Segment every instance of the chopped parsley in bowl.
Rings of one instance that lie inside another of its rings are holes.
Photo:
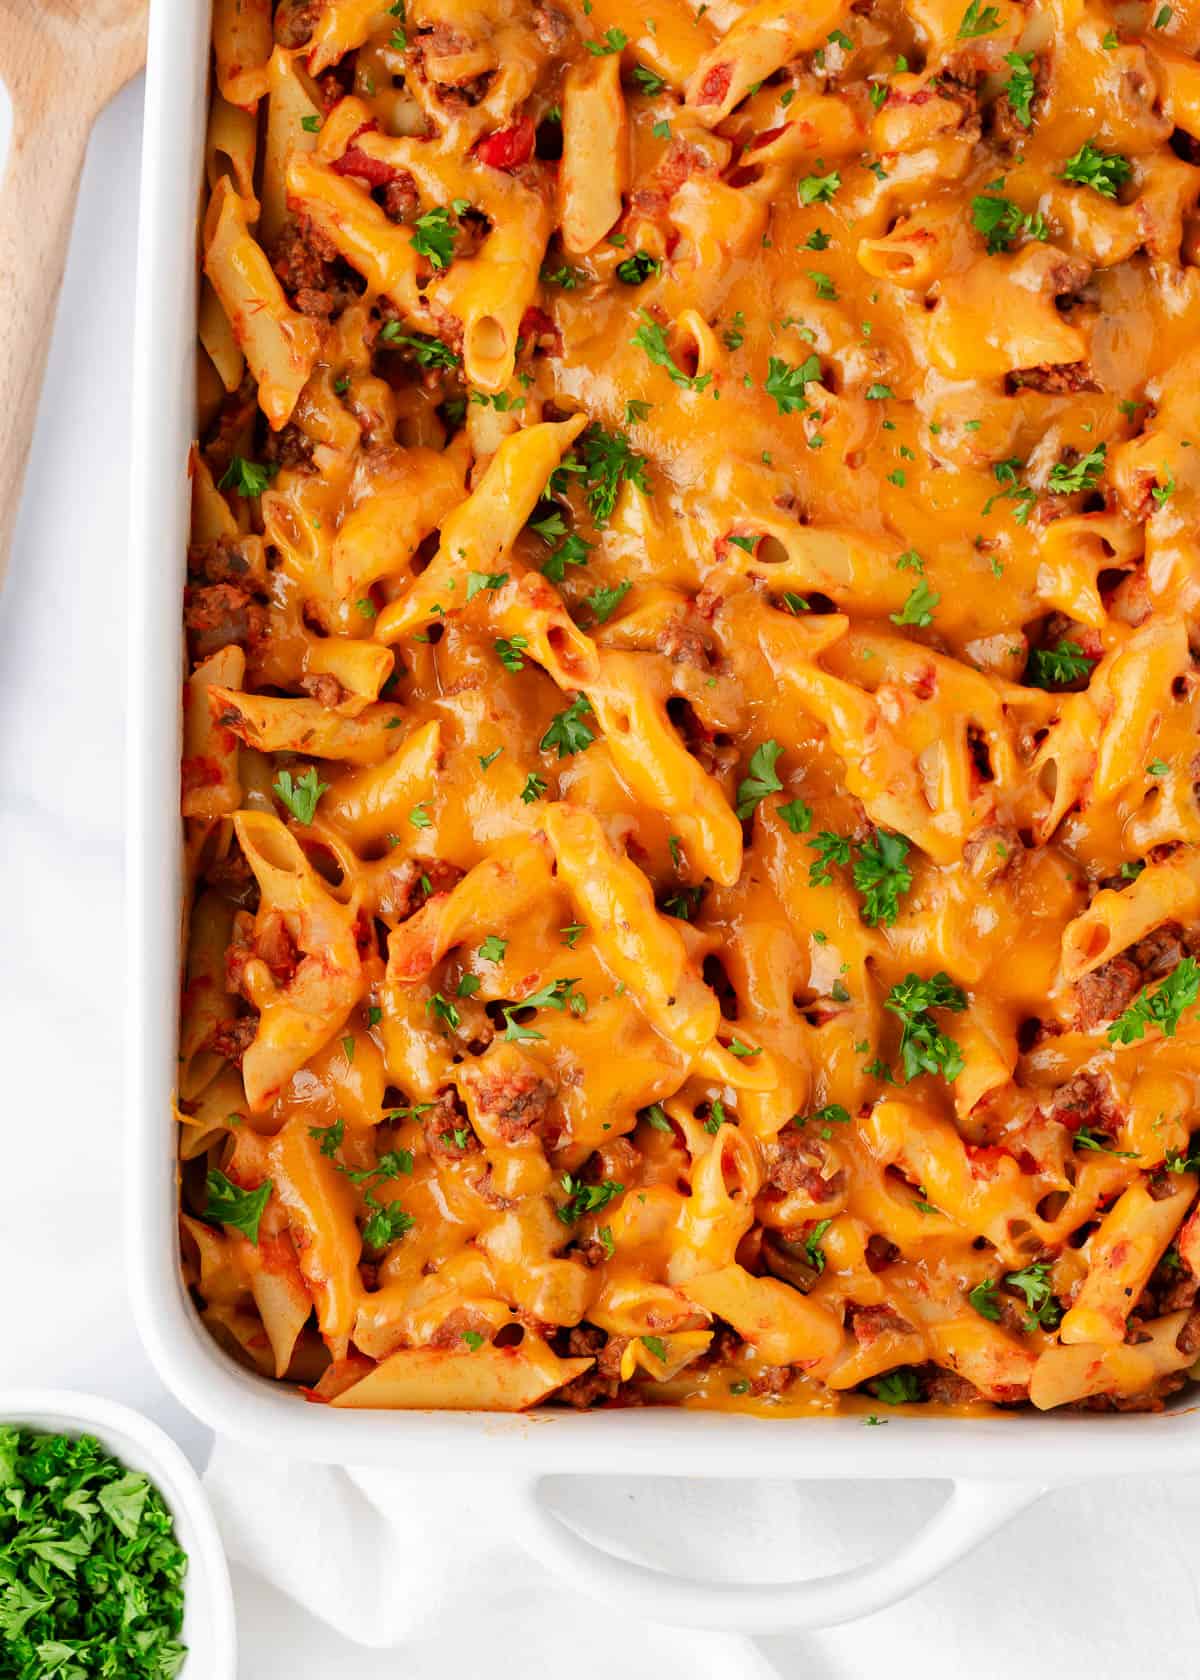
[[[157,1487],[144,1472],[129,1469],[90,1434],[71,1435],[0,1423],[0,1678],[8,1680],[166,1680],[180,1674],[188,1652],[181,1640],[187,1555],[177,1541],[173,1519]]]

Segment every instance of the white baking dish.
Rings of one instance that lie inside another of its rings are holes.
[[[0,1393],[0,1423],[71,1436],[92,1435],[128,1468],[144,1472],[159,1489],[174,1521],[176,1536],[189,1559],[184,1585],[184,1619],[181,1637],[189,1651],[178,1680],[236,1680],[236,1645],[232,1590],[217,1526],[195,1472],[180,1450],[155,1424],[121,1404],[90,1394],[60,1390],[20,1389]]]
[[[164,1379],[183,1402],[210,1425],[270,1452],[304,1460],[509,1474],[514,1488],[514,1525],[529,1548],[585,1589],[667,1621],[761,1630],[821,1626],[869,1613],[919,1587],[1052,1484],[1100,1475],[1179,1472],[1200,1442],[1200,1420],[1187,1405],[1160,1415],[1008,1417],[980,1420],[891,1418],[887,1428],[864,1428],[862,1418],[765,1420],[654,1409],[579,1415],[556,1411],[525,1417],[467,1414],[334,1412],[236,1368],[203,1331],[184,1290],[177,1261],[175,1143],[171,1114],[179,969],[179,855],[180,602],[188,521],[187,451],[193,428],[196,211],[206,104],[209,0],[154,0],[151,19],[135,353],[130,624],[128,868],[130,1010],[128,1159],[130,1263],[140,1329]],[[539,1496],[541,1479],[552,1473],[754,1477],[954,1478],[954,1493],[933,1522],[881,1561],[830,1579],[758,1586],[688,1582],[609,1556],[564,1527]]]

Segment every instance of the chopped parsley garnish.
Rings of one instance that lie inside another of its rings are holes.
[[[628,43],[628,38],[623,31],[615,27],[609,27],[600,41],[592,39],[585,40],[583,44],[590,54],[597,57],[620,53]]]
[[[1115,199],[1118,189],[1132,174],[1132,164],[1120,153],[1107,153],[1097,148],[1090,142],[1085,142],[1064,165],[1062,178],[1068,182],[1088,186],[1106,198]]]
[[[880,383],[874,383],[867,387],[865,395],[868,400],[885,400],[894,399],[895,393],[888,385]]]
[[[366,1199],[372,1210],[370,1216],[364,1225],[362,1233],[364,1243],[371,1248],[381,1251],[414,1227],[416,1219],[394,1202],[380,1205],[368,1191]]]
[[[666,331],[646,310],[640,310],[641,323],[630,342],[633,346],[644,351],[652,363],[662,367],[677,385],[698,392],[703,391],[712,380],[712,373],[690,376],[677,366],[668,346]]]
[[[527,776],[519,797],[523,803],[530,804],[537,801],[547,790],[548,783],[536,774],[531,772]]]
[[[648,278],[661,272],[661,261],[642,251],[638,251],[618,264],[615,271],[618,279],[624,284],[631,286],[640,285]]]
[[[1154,484],[1151,488],[1151,496],[1159,508],[1163,507],[1170,499],[1176,488],[1176,482],[1170,470],[1164,467],[1165,481],[1163,485]]]
[[[816,203],[830,203],[841,186],[841,176],[836,170],[824,175],[810,175],[797,181],[797,191],[799,203],[803,206],[810,206]]]
[[[905,860],[910,848],[908,840],[901,835],[876,828],[874,839],[861,846],[853,867],[853,884],[863,897],[862,912],[863,920],[870,926],[895,924],[899,909],[899,897],[912,888],[912,874]]]
[[[820,1245],[821,1239],[832,1224],[832,1220],[827,1218],[818,1222],[806,1236],[803,1244],[805,1256],[810,1266],[819,1274],[824,1273],[826,1257]]]
[[[393,346],[404,346],[411,350],[420,366],[435,368],[453,368],[460,365],[460,357],[438,338],[423,334],[404,334],[399,321],[392,320],[385,323],[379,335],[381,342]]]
[[[559,1219],[565,1224],[574,1224],[584,1215],[600,1211],[624,1191],[624,1185],[611,1179],[606,1179],[597,1184],[588,1184],[569,1172],[563,1172],[559,1183],[569,1198],[565,1204],[558,1205],[555,1210]]]
[[[770,356],[765,386],[766,393],[774,399],[779,413],[785,415],[806,410],[809,406],[806,396],[807,383],[820,381],[821,365],[819,357],[814,353],[798,366],[778,357]]]
[[[1023,1323],[1027,1332],[1039,1327],[1047,1329],[1054,1329],[1061,1320],[1062,1310],[1053,1293],[1050,1281],[1050,1262],[1039,1261],[1022,1270],[1006,1274],[1003,1280],[1007,1286],[1022,1292],[1029,1312]]]
[[[1195,1004],[1200,993],[1200,966],[1191,955],[1183,958],[1166,978],[1153,989],[1144,988],[1134,1001],[1107,1029],[1109,1043],[1125,1045],[1142,1040],[1148,1027],[1157,1026],[1165,1037],[1174,1037],[1183,1012]]]
[[[258,463],[234,454],[219,482],[218,489],[234,489],[238,494],[247,497],[261,496],[268,488],[278,469],[278,464],[274,462]]]
[[[934,622],[934,611],[941,599],[940,594],[932,589],[923,577],[914,587],[899,612],[889,615],[890,620],[899,626],[911,625],[925,629]]]
[[[1049,230],[1043,216],[1038,213],[1023,213],[1017,204],[1005,197],[978,195],[972,199],[972,218],[976,229],[985,236],[988,254],[995,254],[1008,250],[1012,243],[1023,233],[1038,241],[1046,241]]]
[[[1001,1318],[1001,1307],[998,1297],[998,1286],[995,1279],[987,1279],[975,1286],[968,1294],[968,1302],[980,1316],[992,1322],[999,1322]]]
[[[573,290],[586,283],[589,277],[585,271],[565,264],[554,270],[550,270],[545,267],[540,271],[539,278],[543,284],[556,286],[564,290]]]
[[[548,751],[552,748],[556,749],[560,759],[582,751],[593,743],[595,736],[584,720],[593,713],[586,695],[580,693],[567,708],[555,715],[539,743],[540,750]]]
[[[509,638],[498,638],[494,643],[494,650],[503,667],[514,674],[522,671],[524,667],[523,653],[528,646],[527,638],[519,634]]]
[[[975,38],[997,31],[1001,25],[1000,13],[995,6],[982,7],[979,0],[970,0],[957,30],[957,38],[961,40]]]
[[[777,808],[779,814],[792,833],[798,835],[810,831],[813,815],[812,808],[799,798],[786,803],[780,803]]]
[[[1050,471],[1047,486],[1051,493],[1072,494],[1091,490],[1095,488],[1104,470],[1106,453],[1106,446],[1103,442],[1071,464],[1056,462]]]
[[[246,1190],[235,1184],[221,1170],[211,1169],[207,1172],[204,1216],[208,1221],[220,1223],[238,1230],[253,1244],[257,1246],[260,1220],[273,1188],[273,1180],[267,1179],[255,1190]]]
[[[737,787],[736,815],[744,821],[751,815],[759,803],[768,793],[782,791],[782,784],[775,771],[775,766],[782,751],[781,746],[772,739],[762,743],[755,749],[750,758],[747,775]]]
[[[660,1104],[652,1104],[642,1112],[645,1119],[652,1129],[671,1135],[675,1131]]]
[[[587,507],[596,525],[602,528],[612,516],[621,486],[627,480],[645,495],[650,493],[646,459],[631,448],[627,437],[619,431],[609,432],[593,424],[581,436],[576,445],[577,465],[581,467]]]
[[[850,1112],[843,1105],[836,1103],[831,1103],[806,1116],[797,1115],[792,1122],[798,1127],[811,1123],[822,1125],[830,1123],[849,1124],[851,1120]]]
[[[1031,106],[1036,92],[1036,82],[1031,68],[1035,54],[1022,54],[1014,52],[1005,55],[1005,62],[1014,72],[1005,89],[1014,118],[1021,126],[1028,129],[1032,126]]]
[[[455,1005],[451,1002],[439,991],[435,991],[426,1002],[425,1007],[426,1013],[444,1022],[453,1031],[461,1025],[461,1016]]]
[[[829,831],[821,831],[808,844],[819,855],[809,866],[809,886],[817,886],[832,883],[831,864],[847,865],[850,861],[850,842],[848,838]]]
[[[939,1074],[952,1081],[962,1070],[964,1063],[959,1045],[937,1028],[929,1012],[935,1008],[958,1012],[966,1010],[966,995],[943,971],[928,979],[909,973],[903,981],[892,987],[885,1001],[885,1007],[898,1016],[902,1023],[900,1054],[906,1084],[922,1073]]]
[[[446,208],[439,206],[424,213],[416,219],[411,243],[413,250],[426,258],[434,269],[445,270],[452,260],[459,229]]]
[[[320,783],[315,769],[311,767],[294,780],[290,771],[281,769],[273,786],[272,790],[296,820],[306,826],[311,825],[320,796],[328,789],[328,784]]]
[[[818,297],[824,300],[837,301],[838,295],[832,276],[823,271],[806,270],[807,276],[815,285]]]
[[[340,1117],[328,1126],[310,1126],[308,1130],[311,1138],[318,1142],[320,1153],[323,1157],[332,1158],[343,1141],[344,1133],[344,1122]]]
[[[1096,661],[1088,657],[1077,644],[1068,640],[1060,640],[1053,648],[1032,650],[1026,670],[1026,678],[1032,686],[1043,688],[1066,684],[1088,676]]]
[[[1097,1133],[1087,1127],[1081,1127],[1073,1134],[1073,1148],[1102,1153],[1125,1159],[1139,1159],[1138,1152],[1117,1150],[1107,1142],[1104,1134]]]
[[[814,251],[822,251],[828,248],[831,242],[831,235],[818,227],[810,233],[805,242],[805,248]]]
[[[172,1680],[188,1659],[181,1640],[187,1555],[177,1542],[172,1517],[158,1489],[143,1472],[128,1469],[89,1434],[76,1437],[0,1425],[0,1663],[10,1680]]]
[[[322,125],[320,116],[315,114],[311,114],[301,118],[301,128],[306,132],[314,134],[319,133]]]
[[[921,1401],[922,1395],[920,1383],[916,1373],[910,1368],[899,1368],[880,1377],[868,1384],[870,1392],[887,1405],[894,1406]]]
[[[626,580],[610,587],[600,586],[584,598],[587,605],[600,623],[606,622],[631,588],[630,582]]]
[[[487,935],[479,947],[479,955],[482,960],[494,963],[503,961],[507,948],[508,941],[494,935]]]
[[[502,588],[509,578],[508,571],[490,574],[475,570],[469,570],[467,576],[466,603],[471,602],[477,594],[485,590],[495,592]]]
[[[643,92],[649,97],[655,97],[664,91],[666,83],[662,77],[648,67],[638,64],[633,68],[633,78]]]

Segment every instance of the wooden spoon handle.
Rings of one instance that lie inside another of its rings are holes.
[[[7,171],[0,183],[0,509],[0,583],[4,576],[20,500],[21,486],[37,412],[40,389],[64,267],[81,170],[94,112],[65,98],[54,102],[54,109],[27,115],[14,97],[13,128]],[[87,322],[87,332],[98,330],[95,320]]]

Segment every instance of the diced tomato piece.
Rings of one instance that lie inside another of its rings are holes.
[[[715,66],[707,73],[700,89],[698,103],[702,105],[720,105],[727,95],[732,76],[732,64],[727,62]]]
[[[372,158],[360,149],[352,146],[332,164],[333,171],[341,175],[352,175],[366,180],[371,187],[384,186],[395,179],[400,171],[382,160]]]
[[[483,138],[475,147],[475,154],[485,165],[502,170],[512,170],[527,162],[532,155],[534,146],[534,126],[531,118],[524,116],[511,126]]]

